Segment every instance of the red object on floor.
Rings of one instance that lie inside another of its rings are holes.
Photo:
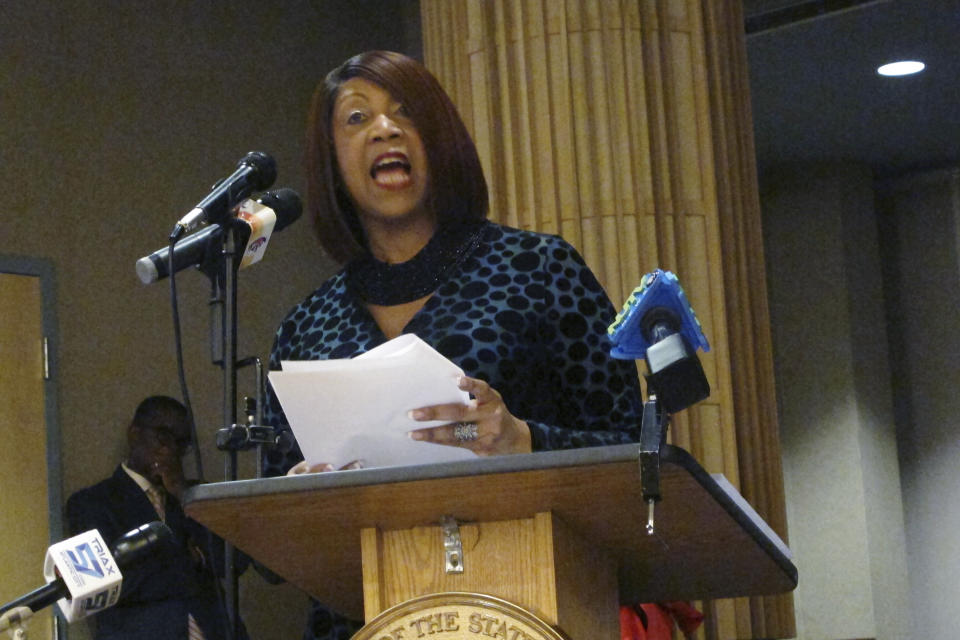
[[[685,601],[670,602],[621,607],[620,612],[621,640],[672,640],[675,624],[685,634],[693,633],[703,621],[703,614]]]

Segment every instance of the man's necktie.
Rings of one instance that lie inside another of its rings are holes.
[[[146,490],[147,496],[161,520],[165,520],[165,492],[152,485]]]

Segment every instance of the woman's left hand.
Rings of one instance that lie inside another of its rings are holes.
[[[470,449],[481,456],[515,453],[528,453],[532,451],[531,433],[526,422],[515,417],[507,409],[500,394],[484,381],[464,376],[459,381],[459,388],[472,394],[474,399],[469,405],[455,404],[438,405],[412,410],[409,415],[412,419],[420,421],[444,420],[450,423],[436,427],[414,430],[409,433],[411,439]]]

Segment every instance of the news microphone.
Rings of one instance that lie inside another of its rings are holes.
[[[231,209],[254,192],[269,188],[276,179],[276,164],[272,157],[263,152],[253,151],[248,153],[240,160],[234,173],[215,184],[210,193],[189,212],[179,220],[170,236],[172,240],[178,239],[204,222],[211,223],[219,222],[226,217]]]
[[[24,607],[34,613],[56,602],[69,623],[115,605],[119,597],[122,581],[121,569],[135,563],[143,556],[155,552],[159,545],[168,544],[173,540],[173,534],[167,525],[159,521],[153,521],[128,532],[116,541],[110,551],[97,530],[91,530],[53,545],[48,549],[44,565],[44,576],[49,582],[44,586],[0,607],[0,632],[11,623],[3,613]]]
[[[645,359],[649,372],[646,376],[649,386],[667,412],[674,413],[708,397],[710,392],[709,384],[696,354],[698,348],[706,352],[710,348],[701,326],[677,278],[672,272],[658,269],[645,275],[640,284],[628,298],[615,320],[608,328],[608,335],[612,343],[611,356],[621,359]]]
[[[239,240],[244,247],[240,268],[244,268],[260,260],[264,254],[271,233],[282,230],[297,220],[302,212],[302,202],[296,191],[287,188],[265,192],[254,200],[248,199],[241,203],[236,212],[236,220],[242,222]],[[223,235],[226,225],[214,223],[174,244],[174,273],[188,267],[205,264],[212,260],[221,247]],[[169,276],[169,245],[136,261],[136,273],[144,284],[150,284]]]

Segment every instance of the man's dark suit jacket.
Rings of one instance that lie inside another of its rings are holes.
[[[167,497],[165,521],[174,534],[174,548],[139,559],[134,566],[124,568],[121,594],[117,604],[93,616],[97,640],[185,640],[187,636],[187,614],[192,614],[208,640],[220,640],[225,637],[225,618],[221,612],[215,579],[207,563],[198,562],[190,549],[198,544],[205,557],[210,557],[206,529],[186,517],[178,501],[172,496]],[[158,515],[145,493],[119,465],[111,477],[73,494],[68,500],[66,509],[68,522],[73,535],[96,528],[111,547],[119,537],[141,525],[158,519]],[[222,557],[222,542],[214,536],[213,555]]]

